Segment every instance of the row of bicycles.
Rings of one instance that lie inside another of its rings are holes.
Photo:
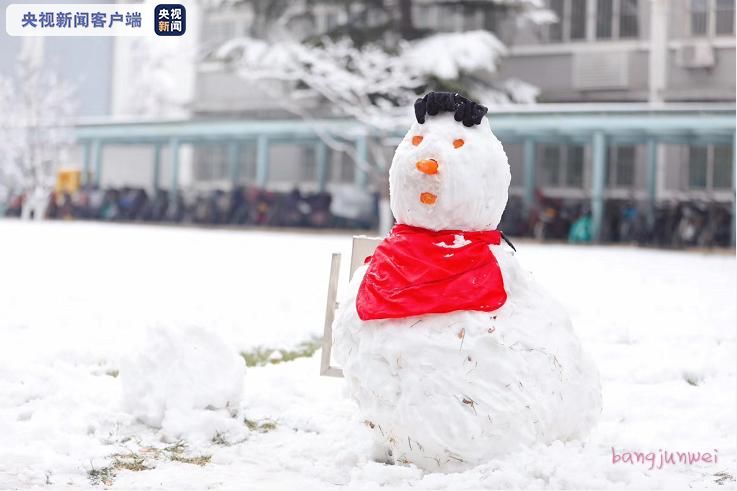
[[[303,192],[296,188],[285,192],[243,186],[228,190],[217,189],[207,190],[184,190],[174,195],[166,190],[159,189],[151,193],[142,188],[132,187],[110,188],[83,188],[73,193],[63,192],[52,192],[43,212],[46,219],[68,219],[133,222],[189,223],[207,225],[256,225],[276,227],[298,227],[372,229],[377,227],[378,213],[378,195],[357,190],[337,190],[333,192]],[[25,194],[11,195],[6,205],[5,216],[21,216]]]
[[[626,243],[646,246],[669,247],[729,247],[731,239],[731,225],[734,220],[731,203],[697,200],[664,202],[657,204],[651,215],[646,203],[629,200],[608,200],[605,205],[601,236],[602,241],[608,243]],[[530,236],[540,240],[591,242],[591,213],[589,201],[558,199],[539,196],[534,210],[528,214],[524,214],[521,199],[512,197],[499,227],[511,236]]]
[[[134,187],[108,188],[83,188],[74,193],[52,192],[43,212],[47,219],[71,219],[128,222],[175,223],[212,225],[363,229],[376,230],[379,225],[379,194],[350,186],[325,192],[305,192],[295,187],[289,191],[278,191],[246,186],[230,189],[184,190],[174,195],[162,188],[152,192]],[[605,205],[601,236],[602,242],[664,247],[728,247],[731,239],[732,203],[692,200],[659,203],[651,213],[646,203],[632,200],[608,200]],[[533,237],[537,239],[585,243],[592,241],[590,203],[586,200],[551,198],[538,193],[534,209],[526,212],[519,197],[511,197],[499,228],[511,237]],[[5,204],[5,216],[21,216],[25,195],[15,194]]]

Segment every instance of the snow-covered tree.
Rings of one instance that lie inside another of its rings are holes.
[[[206,8],[250,9],[252,17],[250,35],[232,39],[212,50],[210,59],[220,61],[225,69],[256,85],[286,110],[306,119],[325,114],[350,118],[364,123],[375,135],[387,132],[406,122],[407,111],[418,95],[429,90],[447,90],[461,92],[488,105],[533,102],[539,93],[535,87],[520,80],[504,80],[497,77],[498,66],[508,50],[492,30],[505,30],[526,22],[544,24],[555,21],[555,15],[545,8],[543,0],[363,0],[348,2],[330,0],[276,1],[244,0],[208,0]],[[369,172],[384,174],[388,165],[377,146],[371,146],[375,168],[357,159],[352,148],[332,139],[330,135],[319,135],[333,148],[352,155],[358,166]],[[472,19],[468,30],[459,31],[457,26],[443,26],[440,17],[451,11],[456,19]],[[415,13],[434,8],[435,20],[419,22]]]
[[[188,116],[194,91],[195,63],[197,57],[198,25],[193,20],[199,18],[199,5],[210,0],[199,0],[186,6],[188,20],[187,35],[172,37],[145,36],[135,37],[119,37],[115,39],[117,76],[126,82],[118,87],[113,109],[115,116],[143,118],[183,118]],[[157,0],[142,0],[150,8],[162,2]]]
[[[221,61],[240,76],[252,82],[267,82],[260,86],[275,87],[270,82],[279,82],[277,95],[287,107],[297,112],[315,95],[324,99],[335,114],[352,117],[378,128],[391,127],[397,110],[402,111],[422,92],[432,89],[461,91],[487,104],[533,102],[537,93],[534,87],[517,80],[500,80],[495,75],[506,48],[494,33],[485,28],[526,22],[545,23],[556,19],[541,0],[394,0],[365,0],[354,2],[319,1],[290,2],[224,1],[230,8],[244,8],[243,3],[252,8],[254,29],[250,36],[232,39],[213,52],[213,58]],[[438,26],[420,26],[415,18],[417,10],[434,9],[436,17],[446,12],[455,12],[459,19],[474,19],[473,29],[462,32],[439,32]],[[283,90],[285,80],[289,90]]]
[[[41,58],[25,49],[18,58],[16,78],[0,78],[0,187],[25,192],[23,217],[28,218],[32,215],[37,218],[41,218],[58,169],[66,162],[73,139],[71,128],[73,123],[72,118],[75,108],[73,87],[58,78],[54,72],[43,66]]]
[[[187,114],[186,110],[189,103],[187,91],[182,89],[182,82],[178,77],[181,65],[185,63],[190,64],[189,52],[182,52],[180,39],[168,40],[160,42],[158,38],[144,37],[130,38],[118,42],[125,42],[130,51],[124,55],[130,57],[132,65],[136,67],[135,72],[130,78],[130,86],[126,90],[125,115],[156,118],[181,117]]]

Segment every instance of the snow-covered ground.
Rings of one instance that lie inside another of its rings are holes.
[[[414,468],[373,462],[368,430],[357,420],[355,405],[343,395],[341,379],[318,377],[319,355],[247,370],[239,387],[239,352],[261,347],[289,349],[321,333],[330,253],[349,251],[349,235],[209,230],[75,223],[24,223],[0,220],[0,489],[87,488],[94,482],[114,488],[220,489],[325,488],[342,485],[366,490],[386,486],[410,489],[735,487],[737,408],[735,389],[736,280],[734,255],[660,251],[615,247],[581,247],[518,243],[519,258],[570,311],[581,339],[600,367],[605,407],[599,424],[587,439],[528,449],[459,474],[428,474]],[[667,464],[658,470],[661,452],[715,452],[717,462]],[[653,452],[654,468],[648,463],[611,463],[613,451]],[[189,390],[211,395],[208,409]],[[138,417],[162,428],[146,426]]]

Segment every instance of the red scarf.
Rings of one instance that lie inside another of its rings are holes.
[[[507,298],[499,265],[488,245],[500,245],[501,232],[494,230],[489,231],[467,232],[450,230],[434,231],[398,223],[379,245],[373,255],[366,260],[371,262],[359,288],[356,304],[359,317],[363,320],[398,318],[435,313],[445,313],[460,310],[493,311],[501,307]]]

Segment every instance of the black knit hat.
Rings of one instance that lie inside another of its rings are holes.
[[[469,127],[480,124],[487,112],[488,108],[464,97],[457,93],[445,92],[430,92],[422,98],[417,99],[414,105],[416,119],[418,123],[423,124],[427,115],[433,116],[441,112],[453,112],[455,120],[463,123],[464,126]]]

